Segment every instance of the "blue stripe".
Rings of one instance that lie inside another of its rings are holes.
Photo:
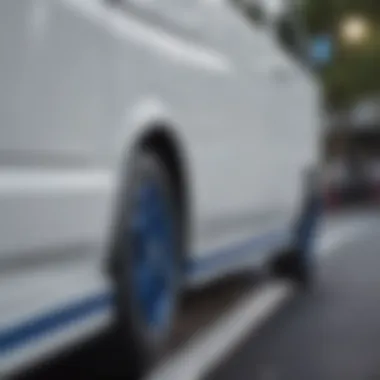
[[[102,312],[108,308],[112,307],[112,293],[104,293],[91,296],[47,313],[33,318],[8,329],[0,330],[0,354],[17,349],[23,345],[29,344],[69,325],[98,313]],[[252,238],[245,242],[220,250],[208,252],[205,259],[189,261],[186,271],[192,276],[229,266],[245,258],[262,249],[272,249],[284,243],[290,234],[283,231],[279,231]]]
[[[210,271],[212,271],[228,267],[251,256],[264,250],[270,251],[287,243],[291,237],[289,231],[281,230],[252,238],[242,243],[222,249],[211,251],[203,255],[205,258],[189,260],[186,272],[192,277]]]
[[[76,322],[81,319],[89,317],[111,306],[112,302],[112,298],[110,294],[100,294],[80,300],[75,303],[62,307],[47,314],[37,316],[20,324],[6,330],[0,331],[0,354],[3,354],[25,344],[30,343],[34,340],[45,338],[51,332]]]

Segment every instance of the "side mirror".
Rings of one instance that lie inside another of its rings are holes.
[[[322,68],[328,65],[332,61],[334,53],[334,44],[333,39],[331,35],[326,34],[322,35],[315,36],[309,40],[309,52],[308,57],[310,62],[313,66],[318,68]]]

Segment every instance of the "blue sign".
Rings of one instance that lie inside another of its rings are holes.
[[[313,64],[319,65],[323,65],[327,64],[332,61],[333,53],[333,43],[331,35],[320,35],[313,38],[310,43],[310,57]]]

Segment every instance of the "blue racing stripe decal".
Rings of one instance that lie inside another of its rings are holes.
[[[215,250],[203,255],[204,258],[189,260],[186,272],[191,276],[195,276],[201,273],[227,267],[236,263],[263,250],[271,250],[283,245],[290,241],[290,235],[289,231],[283,230],[269,233],[263,235],[257,236],[237,245],[231,246],[224,249]]]
[[[29,343],[37,339],[41,339],[51,332],[76,322],[81,319],[89,317],[111,306],[112,302],[112,298],[110,294],[102,294],[86,298],[69,305],[64,306],[49,313],[38,316],[10,328],[0,331],[0,354],[4,354],[7,352],[15,349],[22,345]]]
[[[47,336],[81,320],[105,311],[113,305],[113,297],[111,292],[105,292],[105,293],[94,295],[67,305],[63,305],[59,308],[44,314],[38,315],[12,327],[0,330],[0,354],[15,350],[21,346],[34,343],[42,339]],[[271,250],[289,242],[290,235],[288,231],[281,230],[252,238],[239,244],[207,253],[207,257],[204,259],[193,260],[189,261],[186,269],[187,274],[194,275],[203,274],[209,271],[225,268],[261,250]]]

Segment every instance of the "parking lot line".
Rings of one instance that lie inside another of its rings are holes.
[[[275,312],[293,293],[293,288],[289,283],[283,282],[272,282],[252,291],[244,297],[229,311],[219,319],[203,333],[196,334],[181,350],[170,357],[149,375],[147,380],[199,380],[212,368],[216,366],[251,332],[257,328]]]

